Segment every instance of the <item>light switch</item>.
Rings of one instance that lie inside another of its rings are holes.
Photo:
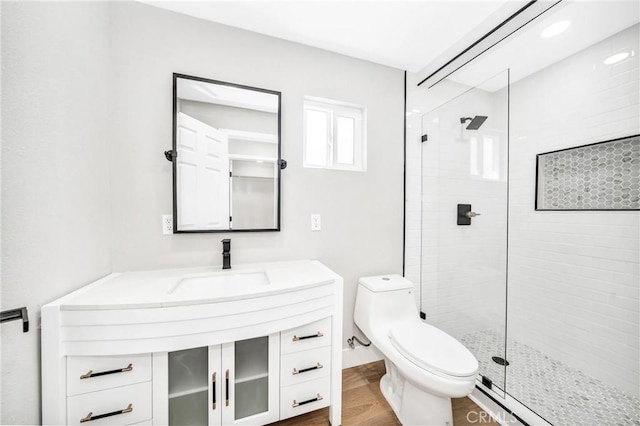
[[[314,231],[320,231],[321,229],[321,218],[320,214],[312,214],[311,217],[311,230]]]

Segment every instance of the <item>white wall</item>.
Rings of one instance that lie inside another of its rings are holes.
[[[507,198],[506,187],[507,133],[506,94],[475,88],[423,117],[423,129],[430,139],[422,145],[423,178],[422,249],[422,305],[429,321],[456,337],[460,337],[472,331],[490,328],[499,330],[504,327],[505,298],[496,296],[503,295],[506,283],[506,216]],[[472,204],[472,210],[481,214],[468,226],[457,225],[457,204]],[[488,117],[479,130],[461,130],[460,118],[481,115]],[[485,150],[492,153],[493,165],[487,158],[484,162]],[[508,76],[504,73],[498,78],[506,83]]]
[[[434,144],[423,145],[421,138],[423,132],[423,117],[448,101],[470,89],[468,86],[447,81],[443,82],[428,91],[416,85],[421,81],[420,74],[412,73],[407,73],[406,154],[406,199],[405,203],[406,215],[405,246],[405,277],[413,282],[416,288],[416,303],[419,305],[429,300],[421,297],[422,264],[424,256],[422,252],[423,236],[421,224],[423,211],[422,207],[423,193],[423,169],[427,172],[432,164],[423,164],[423,158],[437,163],[437,158],[425,156],[422,149],[436,149]],[[428,238],[427,232],[424,238]]]
[[[2,325],[2,424],[39,423],[39,306],[110,272],[195,265],[221,265],[221,238],[232,237],[232,263],[309,258],[319,259],[345,278],[345,338],[355,333],[351,319],[358,276],[402,272],[403,72],[383,66],[129,2],[54,2],[48,3],[2,2],[2,162],[2,308],[29,307],[33,331],[22,335],[19,322]],[[161,153],[171,146],[172,72],[177,72],[282,91],[283,155],[289,163],[282,180],[282,233],[161,235],[160,214],[172,212],[171,167]],[[302,102],[305,94],[365,105],[368,112],[368,172],[362,173],[302,169]],[[323,231],[310,232],[310,213],[322,214]]]
[[[640,293],[640,215],[637,211],[583,212],[550,212],[534,211],[535,165],[536,154],[632,135],[640,133],[640,76],[638,56],[639,31],[636,25],[512,85],[511,90],[511,122],[509,258],[509,335],[544,352],[550,356],[637,397],[640,387],[639,375]],[[635,49],[636,55],[616,65],[604,65],[602,60],[623,49]]]
[[[110,272],[110,219],[108,111],[108,6],[104,3],[63,3],[1,2],[2,14],[2,264],[2,310],[27,306],[30,317],[30,331],[24,335],[19,321],[2,324],[2,330],[1,424],[38,424],[40,420],[40,353],[39,310],[40,306]]]
[[[353,307],[358,277],[386,273],[402,273],[403,164],[403,72],[398,70],[261,35],[200,20],[138,3],[114,2],[111,7],[113,124],[112,157],[112,247],[113,269],[119,271],[198,265],[221,265],[221,238],[232,238],[232,264],[283,259],[316,258],[345,278],[345,338],[354,334]],[[282,175],[282,232],[184,235],[163,236],[160,229],[160,214],[172,212],[171,166],[161,152],[171,147],[172,79],[173,72],[282,91],[282,152],[289,165]],[[302,103],[305,95],[333,99],[366,106],[368,116],[368,171],[359,173],[302,168]],[[311,213],[322,214],[322,232],[310,232]]]

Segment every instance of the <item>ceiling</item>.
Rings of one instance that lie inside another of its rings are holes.
[[[487,79],[480,88],[491,92],[501,89],[508,82],[513,83],[578,52],[640,22],[640,3],[636,0],[613,0],[601,1],[575,0],[564,1],[546,12],[528,25],[451,75],[449,79],[467,86],[475,86]],[[546,38],[542,36],[544,30],[559,22],[569,22],[568,28],[558,35]],[[631,56],[635,55],[634,46],[610,44],[611,54],[621,51],[628,51]],[[502,78],[490,78],[509,68],[509,80]],[[600,58],[599,65],[606,58]]]
[[[400,69],[417,72],[452,49],[452,56],[508,17],[524,4],[526,0],[412,0],[345,1],[327,0],[284,1],[280,0],[244,1],[183,1],[139,0],[147,4],[207,20],[339,53]]]
[[[445,63],[527,4],[528,0],[240,0],[227,1],[218,0],[137,0],[150,5],[195,17],[323,49],[420,74]],[[507,68],[511,68],[511,82],[516,81],[640,21],[638,0],[563,0],[541,16],[450,76],[451,80],[470,86],[474,86]],[[568,20],[572,23],[567,31],[559,36],[548,39],[541,38],[540,34],[548,25],[561,20]],[[502,84],[488,84],[485,90],[493,91],[501,88]],[[558,0],[541,0],[553,4]]]

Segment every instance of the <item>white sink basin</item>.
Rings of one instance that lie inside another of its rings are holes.
[[[204,275],[189,276],[182,279],[170,294],[177,296],[198,297],[202,297],[206,298],[249,294],[255,291],[259,291],[269,284],[269,280],[264,272],[243,272],[235,273],[232,272],[228,273],[219,273]]]

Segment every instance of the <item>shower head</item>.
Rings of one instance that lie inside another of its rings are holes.
[[[478,130],[482,125],[488,117],[486,116],[476,116],[472,118],[470,117],[462,117],[461,116],[460,121],[462,125],[468,121],[472,121],[467,125],[466,129],[469,130]]]

